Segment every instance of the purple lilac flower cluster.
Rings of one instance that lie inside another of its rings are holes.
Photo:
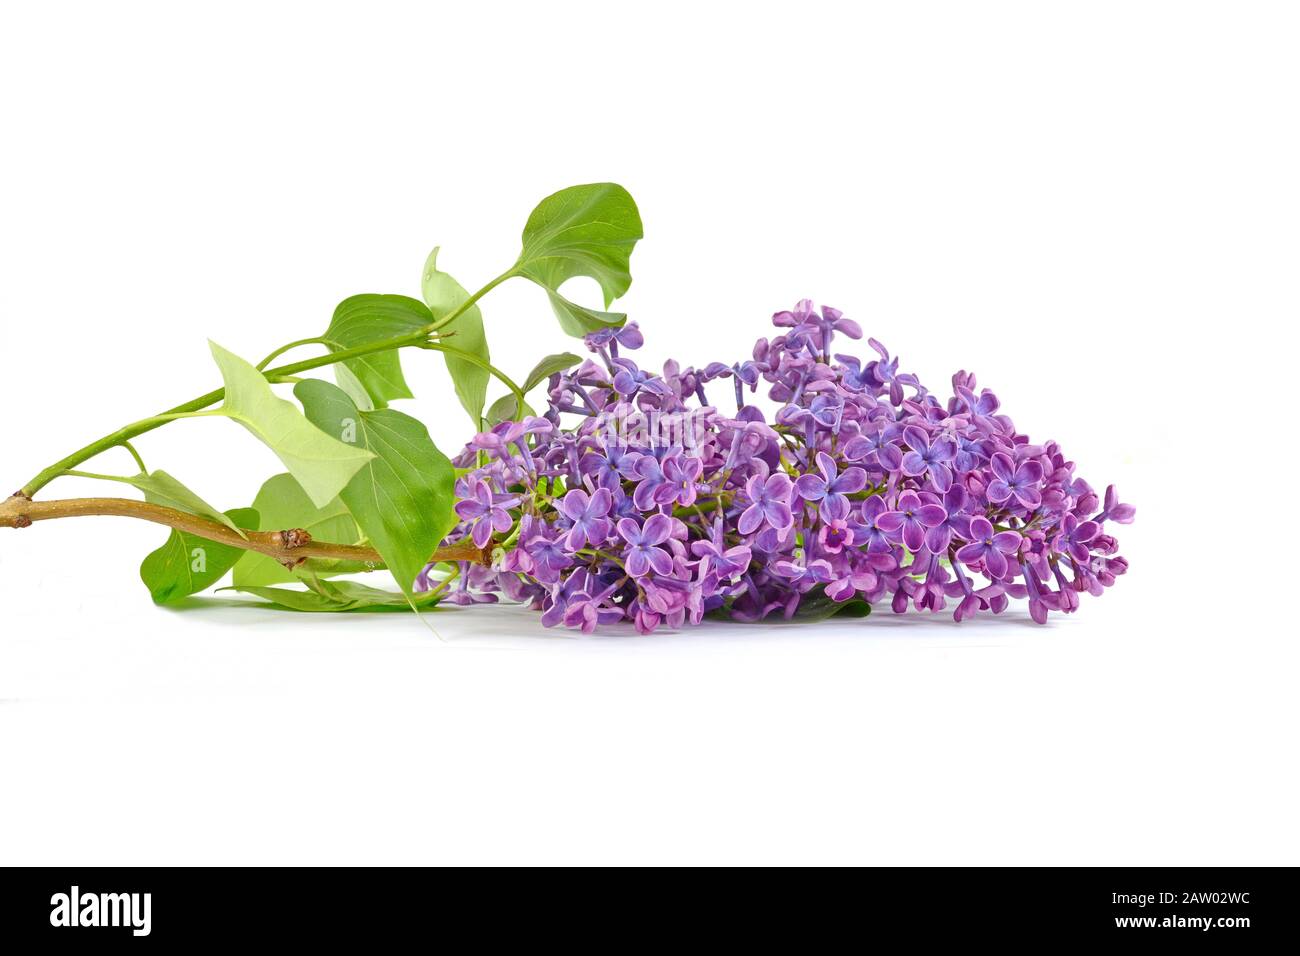
[[[685,368],[670,360],[659,375],[642,369],[626,355],[644,341],[635,323],[586,337],[593,358],[549,381],[548,412],[477,434],[457,460],[458,525],[448,543],[468,539],[495,554],[492,567],[465,565],[438,586],[452,603],[494,602],[500,594],[541,610],[543,623],[590,630],[601,624],[631,620],[640,632],[698,622],[713,611],[744,622],[820,609],[889,602],[894,612],[954,610],[955,619],[1004,611],[1011,599],[1027,599],[1032,620],[1045,623],[1050,611],[1074,612],[1084,592],[1099,595],[1128,567],[1106,525],[1130,523],[1135,508],[1119,501],[1112,486],[1099,496],[1053,442],[1038,444],[1017,432],[995,395],[962,370],[953,377],[953,396],[943,401],[906,372],[878,341],[866,340],[876,355],[868,361],[831,351],[835,335],[860,340],[861,328],[837,310],[805,301],[772,317],[779,334],[759,340],[747,361]],[[770,419],[750,400],[762,384],[778,407]],[[663,431],[627,426],[689,422],[664,441]]]

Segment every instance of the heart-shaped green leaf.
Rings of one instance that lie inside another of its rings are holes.
[[[362,536],[357,524],[341,500],[335,499],[323,508],[317,508],[291,474],[279,474],[265,481],[255,499],[253,506],[260,516],[260,529],[268,531],[304,529],[317,541],[348,545],[360,543]],[[257,586],[296,582],[301,579],[270,556],[247,551],[234,567],[234,584],[242,586]],[[304,569],[321,576],[371,570],[365,565],[349,561],[314,559],[308,561]]]
[[[553,310],[563,330],[568,334],[575,337],[581,337],[605,328],[623,326],[628,316],[624,313],[606,312],[589,308],[575,303],[556,292],[548,290],[548,296]]]
[[[434,317],[428,308],[416,299],[399,295],[360,294],[346,299],[338,305],[322,341],[333,353],[414,333],[432,324]],[[398,350],[392,350],[350,359],[343,363],[366,390],[376,407],[384,407],[390,400],[413,398],[403,374]]]
[[[319,508],[328,505],[349,481],[374,455],[362,448],[342,442],[314,425],[290,402],[276,396],[262,374],[250,364],[214,343],[210,343],[211,351],[223,377],[226,392],[224,405],[215,412],[236,420],[272,449]]]
[[[241,529],[224,513],[213,507],[179,481],[165,471],[157,470],[151,473],[115,479],[131,485],[143,492],[147,501],[166,507],[207,518],[221,523],[242,535]]]
[[[434,445],[425,426],[417,420],[392,409],[361,412],[343,390],[321,380],[307,380],[295,386],[295,393],[310,420],[325,431],[348,432],[357,447],[371,451],[372,457],[342,489],[341,498],[373,546],[380,553],[405,595],[412,595],[415,579],[456,521],[454,510],[454,471],[449,461]]]
[[[212,541],[174,529],[163,546],[146,557],[141,565],[140,574],[155,603],[162,605],[199,592],[218,582],[247,552],[239,548]],[[222,516],[225,521],[238,528],[257,529],[260,515],[253,509],[234,509]]]
[[[560,353],[545,357],[534,367],[521,387],[521,391],[526,394],[553,374],[567,370],[582,361],[580,356],[569,353]],[[513,394],[508,394],[495,401],[487,413],[488,424],[494,425],[506,420],[519,420],[526,416],[535,414],[534,410],[525,403],[521,409],[517,400]]]
[[[482,416],[490,373],[483,367],[444,351],[443,356],[458,397],[477,430]],[[468,300],[469,294],[453,277],[437,268],[438,248],[434,248],[426,262],[422,278],[422,291],[425,302],[436,320],[440,320]],[[490,354],[486,339],[481,312],[477,305],[473,305],[438,330],[452,347],[460,351],[478,356],[485,362],[490,362]]]
[[[337,384],[350,396],[360,409],[368,411],[375,408],[374,400],[358,377],[348,367],[345,363],[336,363],[333,368]]]
[[[521,408],[514,394],[507,394],[494,402],[488,410],[485,417],[489,426],[494,426],[505,421],[516,421],[528,416],[535,415],[536,411],[533,407],[526,403]]]
[[[634,200],[624,188],[611,182],[570,187],[545,198],[534,210],[523,231],[523,250],[512,272],[525,276],[547,290],[553,308],[564,331],[576,336],[625,322],[624,314],[598,311],[575,304],[558,293],[561,286],[572,277],[585,276],[595,279],[603,291],[605,308],[625,293],[631,284],[630,257],[636,242],[643,237],[642,223]]]
[[[854,598],[844,602],[834,601],[823,593],[811,594],[801,602],[794,616],[795,620],[808,622],[827,620],[834,617],[843,618],[860,618],[868,616],[871,612],[871,604],[860,598]]]
[[[351,581],[318,582],[322,587],[316,590],[293,589],[280,587],[238,586],[228,589],[254,595],[285,609],[302,612],[401,611],[430,608],[438,604],[438,598],[431,593],[415,594],[409,597],[400,593],[382,590]]]
[[[540,384],[552,375],[565,371],[582,362],[582,357],[568,352],[546,356],[536,365],[526,378],[521,390],[526,394],[533,388]]]

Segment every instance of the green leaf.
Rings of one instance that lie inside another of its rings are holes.
[[[335,499],[323,508],[317,508],[291,474],[279,474],[266,481],[255,498],[253,506],[260,515],[260,529],[270,531],[300,528],[309,532],[315,540],[341,544],[355,544],[361,541],[361,532],[342,500]],[[254,586],[296,582],[301,579],[273,558],[256,552],[248,552],[235,564],[234,583],[241,586]],[[350,573],[371,570],[368,566],[356,562],[324,559],[310,559],[304,569],[319,575]]]
[[[486,369],[444,351],[443,357],[460,401],[477,429],[482,416],[490,374]],[[437,269],[436,261],[440,248],[435,248],[429,255],[424,268],[422,284],[423,299],[437,321],[463,304],[469,297],[468,292],[450,275]],[[438,331],[445,336],[453,332],[447,343],[461,351],[475,355],[485,362],[491,362],[480,310],[475,304]]]
[[[336,363],[333,367],[337,384],[349,395],[361,410],[369,411],[376,407],[372,398],[358,377],[347,367],[346,363]]]
[[[302,612],[392,611],[401,611],[434,607],[439,599],[430,593],[414,594],[410,598],[398,592],[391,592],[350,581],[318,582],[319,589],[307,590],[273,587],[251,586],[238,586],[228,589],[255,595],[286,609]]]
[[[362,294],[346,299],[338,305],[322,341],[333,353],[414,333],[432,324],[434,319],[428,308],[416,299],[398,295]],[[383,407],[391,400],[413,398],[404,378],[397,349],[346,360],[344,364],[366,390],[376,407]]]
[[[793,619],[797,621],[811,622],[822,621],[835,617],[852,618],[862,618],[871,614],[871,606],[867,601],[856,597],[844,602],[837,602],[820,590],[801,601]]]
[[[562,329],[565,333],[574,337],[581,337],[604,328],[622,326],[626,321],[627,317],[625,313],[613,313],[596,310],[579,305],[553,291],[548,290],[548,294],[553,310],[559,321]]]
[[[260,597],[281,607],[297,611],[331,611],[346,610],[346,607],[326,596],[307,590],[268,586],[248,585],[236,584],[227,589]]]
[[[520,408],[517,400],[513,394],[508,394],[495,401],[485,414],[489,426],[494,426],[504,421],[518,421],[525,417],[537,414],[534,409],[526,403]]]
[[[162,547],[148,555],[141,564],[140,573],[143,582],[149,589],[155,603],[162,605],[199,592],[218,582],[247,552],[242,549],[212,541],[174,529]],[[235,527],[257,529],[260,516],[255,509],[235,509],[222,516]]]
[[[635,203],[628,192],[617,184],[603,183],[570,187],[547,197],[533,211],[523,231],[523,249],[514,270],[553,290],[574,276],[589,276],[599,283],[604,293],[606,307],[626,292],[631,283],[630,257],[636,242],[643,237],[642,223]]]
[[[142,491],[149,502],[216,521],[241,534],[241,529],[226,515],[209,504],[168,473],[157,470],[151,473],[127,477],[119,479]]]
[[[552,375],[565,371],[582,362],[582,358],[575,354],[566,352],[547,356],[540,361],[528,375],[521,389],[526,394],[533,388],[540,384]]]
[[[225,415],[239,422],[274,451],[319,508],[328,505],[349,481],[375,455],[365,450],[345,443],[316,427],[290,402],[277,397],[261,373],[248,363],[214,343],[210,342],[212,353],[224,378],[226,393],[224,405],[214,413]]]
[[[859,597],[852,598],[844,602],[838,602],[829,597],[821,589],[810,593],[800,603],[791,621],[802,623],[820,622],[833,618],[843,618],[856,619],[864,618],[871,614],[872,608],[870,603]],[[705,614],[709,619],[723,621],[733,621],[730,611],[721,607]],[[771,623],[781,623],[779,616],[766,619]]]
[[[635,202],[623,187],[608,182],[570,187],[544,199],[531,214],[523,233],[523,250],[513,270],[548,290],[552,306],[565,332],[575,337],[613,325],[621,325],[627,318],[623,314],[597,311],[575,304],[558,293],[561,286],[572,277],[585,276],[595,279],[603,291],[605,308],[625,293],[631,284],[630,257],[636,242],[643,237],[642,223]]]
[[[340,496],[366,536],[381,555],[404,593],[411,595],[415,579],[456,521],[454,510],[454,474],[450,461],[435,447],[423,423],[392,409],[362,412],[342,390],[321,380],[308,380],[297,385],[294,391],[312,422],[325,430],[340,431],[352,423],[351,437],[357,446],[373,453],[371,460],[345,485]]]
[[[560,353],[545,357],[534,367],[521,387],[521,391],[526,395],[532,389],[553,374],[564,371],[580,363],[582,358],[571,353]],[[527,416],[534,415],[535,411],[525,403],[521,409],[514,395],[510,393],[494,402],[486,416],[489,424],[494,425],[506,420],[519,420]]]

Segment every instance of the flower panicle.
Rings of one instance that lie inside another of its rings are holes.
[[[1135,512],[1110,486],[1099,496],[1053,442],[1035,443],[1016,429],[995,395],[964,370],[954,374],[949,398],[932,393],[873,337],[869,359],[832,351],[836,335],[860,340],[863,330],[837,310],[805,301],[772,317],[777,334],[757,341],[749,359],[694,368],[669,360],[660,374],[641,368],[629,355],[645,341],[636,323],[586,336],[592,359],[549,380],[546,415],[506,422],[474,437],[457,460],[457,526],[447,540],[497,549],[494,567],[451,569],[457,581],[442,584],[454,604],[491,603],[500,595],[541,610],[543,623],[591,631],[603,624],[631,621],[640,632],[699,623],[707,613],[755,622],[776,614],[790,619],[810,602],[887,604],[897,613],[952,611],[957,620],[1005,611],[1012,600],[1026,600],[1033,621],[1077,610],[1082,594],[1100,595],[1128,570],[1110,526],[1132,522]],[[770,418],[753,402],[761,388],[776,407]],[[421,575],[422,586],[435,587],[436,568]]]

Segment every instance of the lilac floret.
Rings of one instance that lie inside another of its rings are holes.
[[[626,541],[625,564],[628,574],[634,577],[643,577],[653,570],[660,575],[669,575],[674,567],[669,553],[660,546],[670,538],[672,519],[662,514],[655,514],[648,518],[643,526],[632,519],[626,518],[618,521],[617,532]]]
[[[777,531],[785,530],[793,524],[793,516],[790,506],[792,483],[784,472],[765,477],[758,475],[750,478],[745,487],[745,492],[750,504],[740,515],[737,527],[740,535],[748,535],[765,526]]]

